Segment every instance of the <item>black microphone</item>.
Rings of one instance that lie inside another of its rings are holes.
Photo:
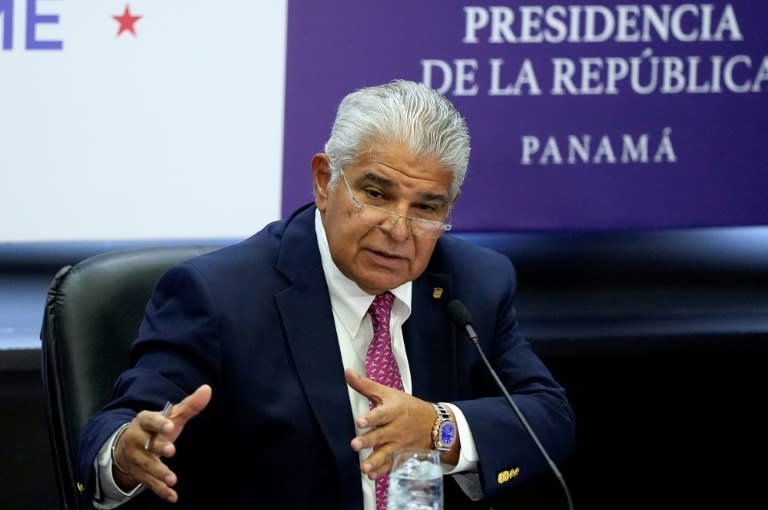
[[[566,483],[560,471],[543,446],[521,411],[507,390],[488,360],[478,341],[478,336],[472,326],[471,314],[464,304],[460,300],[456,299],[448,303],[447,307],[447,311],[450,318],[458,327],[463,329],[478,351],[483,361],[496,383],[503,393],[512,408],[543,456],[552,471],[561,484],[567,500],[569,510],[574,510],[572,499]]]

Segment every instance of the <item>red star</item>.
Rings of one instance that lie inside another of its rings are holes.
[[[127,31],[131,33],[136,37],[136,34],[134,26],[137,21],[143,17],[130,14],[130,8],[128,4],[126,4],[123,14],[119,16],[112,16],[119,24],[119,28],[117,34],[118,38],[123,32]]]

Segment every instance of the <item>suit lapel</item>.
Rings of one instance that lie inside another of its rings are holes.
[[[341,486],[342,508],[363,508],[358,455],[348,444],[355,435],[354,425],[330,302],[329,294],[322,269],[314,228],[314,207],[297,215],[287,226],[278,259],[277,267],[293,284],[275,296],[285,332],[295,363],[297,372],[315,417],[334,454],[339,471]]]
[[[403,330],[411,374],[413,395],[427,401],[447,400],[457,394],[455,328],[450,327],[445,309],[446,304],[451,300],[451,277],[444,273],[425,272],[421,277],[414,281],[413,289],[411,318],[405,323]]]

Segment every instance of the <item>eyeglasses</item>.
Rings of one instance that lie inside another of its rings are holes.
[[[357,215],[361,222],[369,226],[380,228],[395,226],[400,219],[403,219],[413,236],[417,237],[436,238],[440,237],[444,232],[452,229],[452,225],[439,221],[409,216],[403,216],[393,211],[367,203],[356,196],[351,187],[343,171],[344,170],[340,170],[341,175],[348,190],[353,204],[357,211]]]

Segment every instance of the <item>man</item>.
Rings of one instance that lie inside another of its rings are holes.
[[[381,509],[386,502],[386,487],[393,450],[404,446],[440,449],[445,483],[445,509],[501,506],[519,490],[551,473],[542,455],[488,373],[474,347],[448,319],[445,304],[458,297],[471,309],[481,344],[504,384],[554,460],[563,461],[573,445],[573,416],[563,390],[517,331],[513,303],[516,284],[514,270],[506,256],[442,235],[467,169],[470,147],[466,123],[446,98],[420,83],[399,81],[355,91],[342,100],[325,151],[311,158],[315,202],[236,245],[188,261],[164,274],[154,290],[131,355],[131,366],[117,380],[112,401],[86,424],[81,434],[80,468],[85,478],[86,498],[98,508],[163,506],[169,501],[185,508]],[[165,402],[173,403],[166,416],[159,411]]]

